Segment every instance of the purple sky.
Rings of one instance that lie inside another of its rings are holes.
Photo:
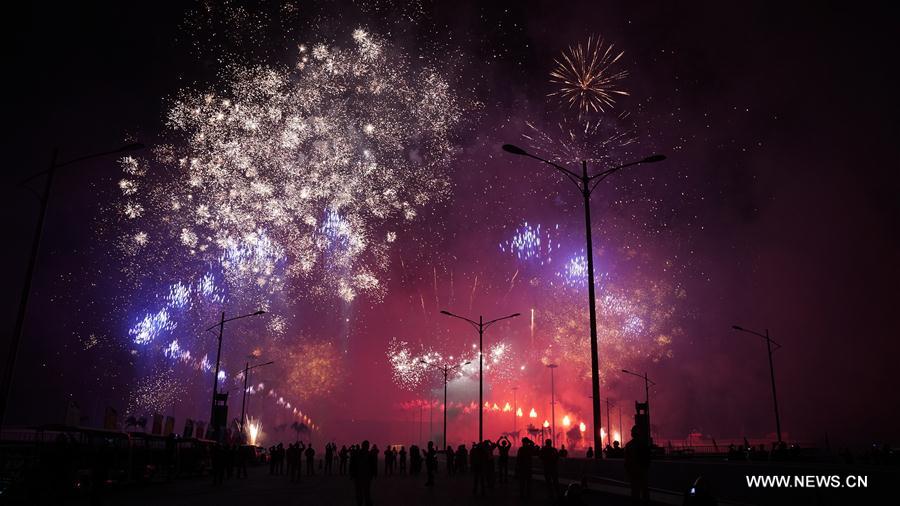
[[[621,285],[638,289],[649,280],[685,290],[666,326],[681,329],[665,360],[629,357],[628,367],[647,371],[654,380],[654,423],[665,438],[682,438],[693,429],[717,437],[763,436],[774,431],[764,341],[730,331],[731,324],[766,330],[784,346],[775,356],[783,430],[797,440],[854,444],[895,438],[899,406],[891,390],[898,346],[891,316],[897,302],[898,214],[896,153],[896,77],[887,16],[873,10],[836,6],[659,2],[633,7],[593,1],[561,9],[559,3],[423,5],[420,12],[375,2],[364,8],[326,3],[301,6],[298,33],[306,40],[333,37],[363,24],[410,52],[440,42],[462,59],[450,72],[459,88],[485,105],[459,133],[460,154],[451,165],[452,196],[425,212],[391,257],[388,292],[382,302],[359,300],[351,311],[349,328],[341,326],[339,310],[302,329],[321,341],[343,331],[351,335],[351,352],[342,358],[345,381],[327,397],[303,404],[336,437],[361,434],[347,419],[387,422],[410,418],[398,405],[428,393],[400,391],[392,381],[384,350],[392,336],[416,342],[434,334],[467,344],[466,329],[437,315],[440,304],[453,304],[446,283],[452,271],[461,292],[481,279],[473,310],[458,296],[455,312],[493,316],[537,307],[552,311],[561,296],[544,289],[508,289],[515,264],[496,247],[524,222],[561,226],[560,239],[571,254],[584,245],[579,197],[550,170],[500,151],[503,142],[521,143],[526,120],[552,131],[554,112],[547,102],[549,69],[560,50],[598,32],[625,51],[630,95],[616,109],[631,111],[640,136],[635,157],[660,151],[668,161],[614,176],[594,197],[595,252],[612,266]],[[159,138],[167,99],[183,86],[215,80],[217,61],[189,52],[183,9],[147,6],[58,7],[50,12],[24,9],[14,17],[13,63],[8,75],[11,118],[3,212],[10,229],[4,255],[4,322],[12,330],[37,210],[33,197],[14,183],[47,164],[54,145],[63,159],[116,146],[132,136],[150,144]],[[121,403],[132,372],[120,363],[122,352],[85,351],[77,340],[86,327],[117,336],[124,328],[108,314],[119,302],[115,273],[103,267],[111,254],[94,228],[119,171],[113,160],[101,160],[61,174],[54,189],[26,331],[17,366],[10,423],[57,421],[67,398],[76,398],[97,416],[103,405]],[[546,402],[545,374],[492,383],[490,399],[510,399],[509,388],[519,380],[538,406]],[[589,413],[589,383],[563,373],[557,389],[574,412]],[[643,394],[635,378],[612,375],[602,388],[625,406]],[[509,323],[510,340],[526,350],[528,322]],[[462,384],[455,395],[467,403],[474,390]],[[264,57],[277,60],[287,54],[275,48]],[[413,25],[401,20],[411,11],[419,12]],[[406,273],[396,265],[402,256],[411,263]],[[504,421],[489,421],[490,429],[505,430]],[[424,291],[429,302],[423,312],[419,298]],[[201,376],[197,392],[210,388]],[[573,307],[583,312],[585,295]]]

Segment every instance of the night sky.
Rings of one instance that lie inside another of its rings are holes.
[[[277,363],[254,378],[279,393],[250,395],[270,442],[293,417],[276,399],[282,395],[316,423],[325,437],[411,438],[420,400],[439,400],[438,373],[398,378],[387,353],[404,345],[411,354],[471,355],[477,335],[464,323],[439,315],[439,309],[487,319],[519,311],[523,316],[490,329],[486,345],[508,345],[486,380],[485,399],[502,407],[516,387],[520,407],[536,407],[540,420],[549,417],[549,362],[557,362],[557,419],[589,420],[586,285],[565,279],[566,262],[584,252],[583,209],[574,188],[550,168],[499,149],[510,142],[549,157],[580,118],[553,98],[549,74],[561,52],[597,33],[621,52],[624,95],[605,113],[590,116],[602,123],[593,145],[615,129],[631,141],[591,150],[593,170],[662,152],[668,160],[616,173],[598,187],[592,205],[599,292],[613,312],[601,324],[602,395],[620,403],[625,417],[644,392],[640,381],[617,370],[647,371],[657,385],[651,392],[655,432],[664,440],[683,440],[691,431],[716,438],[769,438],[774,429],[764,340],[730,330],[733,324],[764,331],[784,346],[774,354],[783,432],[794,441],[855,445],[894,438],[899,416],[892,365],[900,349],[893,320],[898,282],[897,78],[892,47],[893,16],[856,5],[679,3],[471,3],[302,2],[284,5],[132,5],[32,7],[6,16],[13,39],[6,76],[8,121],[3,216],[9,228],[4,256],[4,322],[12,330],[39,203],[16,182],[47,166],[54,146],[64,160],[138,140],[149,146],[140,156],[153,161],[145,187],[179,178],[177,164],[161,162],[160,145],[189,149],[166,123],[179,98],[211,90],[228,98],[226,71],[234,64],[290,69],[305,54],[298,45],[352,48],[358,27],[382,43],[389,58],[403,54],[412,76],[425,69],[441,75],[459,113],[448,132],[413,134],[394,175],[409,190],[433,195],[410,215],[365,221],[372,244],[350,267],[337,267],[344,243],[327,245],[311,275],[285,276],[263,290],[269,314],[228,327],[223,355],[229,388],[249,353]],[[154,214],[157,237],[129,258],[120,241],[140,231],[123,217],[122,164],[111,156],[62,170],[54,186],[7,424],[59,422],[70,398],[97,424],[107,404],[126,414],[173,414],[178,418],[207,418],[211,374],[163,352],[173,337],[212,353],[213,336],[201,331],[216,322],[222,306],[208,301],[179,316],[178,328],[150,343],[137,343],[128,330],[160,305],[160,295],[177,280],[197,280],[210,265],[204,254],[186,255],[177,240],[178,220]],[[474,435],[477,376],[468,374],[451,382],[451,438],[463,441]],[[540,228],[556,250],[540,252],[545,262],[518,259],[500,247],[527,224]],[[346,301],[337,293],[346,273],[361,264],[376,274],[380,288]],[[223,307],[230,316],[255,311],[261,299],[231,287]],[[486,414],[487,432],[510,431],[512,415],[504,412]],[[433,134],[447,145],[446,158],[432,166],[426,137]],[[288,252],[277,268],[291,270],[294,235],[271,230]],[[365,112],[350,102],[350,116]]]

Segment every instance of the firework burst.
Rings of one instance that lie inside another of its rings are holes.
[[[521,227],[517,228],[513,236],[509,239],[499,244],[499,248],[501,252],[515,255],[518,260],[523,261],[535,262],[541,265],[552,262],[553,251],[559,248],[559,244],[554,241],[553,233],[559,230],[559,224],[551,228],[546,227],[542,228],[541,224],[531,225],[526,222]]]
[[[558,98],[571,109],[578,109],[579,116],[593,112],[604,112],[614,106],[616,96],[627,96],[628,92],[620,88],[620,83],[628,74],[627,70],[618,70],[614,68],[623,55],[625,51],[616,51],[613,45],[598,36],[591,36],[584,45],[570,46],[555,62],[555,67],[550,74],[550,82],[558,86],[558,90],[549,94]]]
[[[384,292],[380,278],[390,241],[429,204],[448,195],[446,164],[453,150],[452,131],[461,119],[462,104],[436,66],[413,67],[395,48],[363,29],[356,29],[349,48],[318,45],[300,48],[300,61],[292,67],[229,65],[221,88],[183,91],[174,101],[166,119],[174,141],[154,149],[154,159],[123,158],[118,209],[126,234],[118,241],[135,264],[133,274],[142,276],[142,266],[152,257],[218,261],[242,278],[277,288],[280,278],[272,279],[275,263],[284,262],[284,276],[311,281],[309,294],[336,295],[348,302],[363,293],[378,295]]]

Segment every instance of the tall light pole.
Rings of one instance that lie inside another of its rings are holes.
[[[612,420],[610,416],[610,408],[611,402],[608,396],[605,400],[607,409],[607,419],[610,426],[607,432],[607,444],[611,447]],[[621,431],[621,425],[620,428]]]
[[[514,396],[513,417],[513,430],[514,438],[517,438],[518,433],[517,430],[517,419],[518,415],[517,400],[517,393],[518,387],[512,387],[513,392]]]
[[[421,363],[427,366],[435,368],[442,373],[443,377],[444,394],[443,425],[443,448],[446,449],[447,445],[447,400],[448,378],[450,372],[471,363],[468,361],[463,363],[450,366],[450,365],[439,366],[430,363],[424,360],[420,360]]]
[[[218,327],[218,341],[215,371],[213,381],[210,425],[213,427],[215,437],[218,442],[220,431],[219,425],[215,423],[215,407],[217,394],[218,378],[220,367],[220,359],[224,327],[225,323],[244,318],[254,316],[265,314],[264,310],[258,310],[256,312],[226,319],[224,310],[221,314],[220,322],[206,329],[206,331],[210,331]]]
[[[652,438],[650,431],[650,420],[649,397],[649,386],[656,384],[653,381],[649,380],[647,373],[645,372],[641,374],[624,369],[620,371],[635,376],[644,380],[645,388],[645,401],[647,408],[647,428],[648,432],[647,436],[648,444],[651,444]]]
[[[593,404],[592,408],[593,422],[593,438],[595,448],[601,448],[602,442],[599,432],[601,414],[599,366],[593,258],[590,204],[590,195],[599,183],[607,177],[621,169],[635,165],[659,162],[666,158],[662,155],[653,155],[643,159],[610,168],[589,176],[586,161],[582,159],[582,166],[581,175],[552,162],[531,154],[519,147],[509,144],[504,144],[501,149],[512,154],[529,157],[549,165],[565,175],[578,189],[582,196],[585,216],[585,225],[589,308],[591,356],[592,390]],[[601,452],[597,451],[594,457],[600,459]]]
[[[770,338],[768,329],[766,329],[764,334],[735,325],[731,327],[735,330],[752,334],[761,337],[766,340],[771,383],[777,436],[778,443],[782,443],[782,437],[778,404],[777,397],[772,352],[778,349],[782,346]],[[775,349],[771,348],[774,343]]]
[[[625,433],[624,428],[622,424],[622,418],[621,405],[617,406],[619,420],[620,436],[619,434],[620,440],[620,445],[624,446],[624,441]]]
[[[45,170],[38,172],[19,182],[19,186],[24,187],[27,183],[44,176],[43,192],[39,194],[33,190],[40,202],[40,207],[34,235],[32,241],[31,249],[15,325],[10,341],[0,389],[0,428],[4,421],[9,398],[18,350],[23,334],[29,299],[31,291],[42,238],[45,220],[53,183],[57,169],[84,161],[110,155],[143,149],[143,144],[137,143],[132,143],[113,150],[82,156],[60,163],[58,159],[58,149],[53,150],[49,167]]]
[[[483,401],[483,335],[485,330],[491,325],[500,321],[520,316],[520,313],[516,313],[484,322],[482,316],[479,316],[479,321],[477,322],[468,318],[457,315],[443,309],[440,313],[452,317],[465,321],[470,324],[478,331],[479,337],[479,430],[479,442],[483,441],[483,414],[484,410]]]
[[[554,374],[554,370],[559,366],[556,364],[551,364],[546,365],[550,369],[551,377],[551,418],[552,422],[551,431],[551,439],[555,447],[556,444],[555,434],[555,393]]]
[[[249,362],[245,363],[244,376],[244,386],[243,390],[242,403],[241,420],[240,429],[242,437],[245,435],[244,426],[245,423],[247,387],[248,381],[249,371],[256,368],[273,364],[275,361],[268,361],[270,362],[255,365],[251,367],[249,364]]]

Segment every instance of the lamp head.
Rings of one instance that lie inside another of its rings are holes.
[[[732,325],[732,327],[734,330],[738,330],[740,331],[745,330],[740,326],[736,325]]]
[[[453,314],[448,311],[444,310],[442,310],[441,309],[440,314],[442,314],[450,316],[454,316]]]
[[[656,154],[648,157],[642,160],[641,159],[641,163],[653,163],[662,161],[666,159],[666,156],[660,154]]]
[[[263,310],[259,310],[252,314],[257,315],[261,315],[266,313],[267,312]]]
[[[503,150],[509,153],[517,155],[528,155],[528,153],[523,149],[511,144],[504,144],[502,147]]]

